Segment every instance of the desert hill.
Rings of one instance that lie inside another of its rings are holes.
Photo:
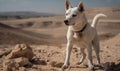
[[[37,33],[32,32],[28,31],[24,31],[20,29],[15,28],[11,26],[1,23],[0,24],[0,30],[1,28],[0,32],[1,34],[0,35],[1,41],[0,39],[0,44],[14,44],[21,43],[32,44],[30,43],[36,44],[40,44],[47,43],[47,40],[46,43],[43,39],[47,39],[48,35],[37,34]],[[40,37],[41,39],[39,39]],[[38,35],[40,36],[37,36]]]

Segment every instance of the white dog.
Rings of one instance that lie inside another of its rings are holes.
[[[99,19],[107,16],[103,14],[97,14],[93,20],[92,24],[90,25],[88,22],[84,12],[84,7],[82,2],[80,2],[80,4],[76,7],[72,7],[69,2],[70,1],[66,0],[66,20],[65,18],[64,23],[68,26],[67,39],[67,43],[66,56],[64,64],[62,67],[62,69],[63,69],[67,68],[70,63],[69,64],[70,55],[73,44],[74,44],[80,47],[82,55],[81,60],[80,58],[79,64],[81,64],[84,60],[86,56],[85,51],[84,53],[85,48],[87,48],[88,60],[88,65],[90,69],[93,69],[94,68],[92,58],[92,45],[96,53],[97,59],[98,64],[100,64],[100,60],[99,53],[100,52],[99,41],[96,29],[95,30],[96,24],[98,22],[98,18]]]

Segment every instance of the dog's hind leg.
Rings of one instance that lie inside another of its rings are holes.
[[[79,62],[76,64],[80,64],[83,63],[83,62],[86,57],[85,48],[81,48],[81,53],[82,55]]]
[[[90,45],[87,47],[88,59],[88,65],[91,70],[93,70],[94,69],[92,57],[92,44],[88,44]]]
[[[96,36],[92,42],[93,46],[94,49],[97,57],[97,62],[100,66],[100,58],[99,54],[100,50],[99,40],[97,36]]]

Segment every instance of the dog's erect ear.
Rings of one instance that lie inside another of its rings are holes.
[[[78,10],[81,12],[85,11],[84,10],[83,2],[80,2],[78,6]]]
[[[66,10],[67,10],[72,7],[69,1],[70,0],[66,0]]]

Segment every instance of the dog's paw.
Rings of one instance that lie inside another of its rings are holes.
[[[90,71],[94,71],[94,65],[90,65],[90,67],[89,65]]]
[[[79,65],[83,63],[82,62],[78,62],[75,64]]]
[[[67,69],[69,65],[63,65],[61,69],[64,71],[64,69]]]

